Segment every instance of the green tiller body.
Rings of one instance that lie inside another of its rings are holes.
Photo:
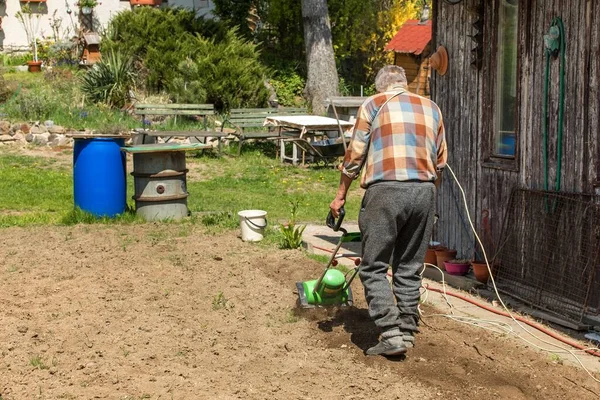
[[[342,207],[337,223],[330,211],[326,221],[327,225],[335,231],[340,231],[343,233],[335,249],[332,254],[326,267],[322,274],[318,279],[296,283],[299,298],[298,302],[301,308],[310,308],[320,306],[352,306],[353,302],[352,291],[350,285],[358,272],[358,266],[349,272],[351,274],[350,279],[346,279],[347,274],[345,274],[339,270],[331,267],[337,265],[336,255],[343,243],[354,242],[361,242],[361,232],[353,232],[349,233],[341,227],[345,212]]]

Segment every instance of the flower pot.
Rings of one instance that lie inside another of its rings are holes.
[[[452,260],[448,261],[444,261],[444,264],[446,272],[451,275],[465,275],[469,272],[470,264],[468,263],[460,263],[452,262]]]
[[[430,264],[437,265],[437,263],[436,250],[440,250],[447,249],[443,246],[439,245],[430,245],[427,250],[426,253],[424,262]]]
[[[487,265],[484,261],[473,261],[471,264],[476,280],[483,283],[487,283],[488,279],[489,279],[490,275]]]
[[[41,72],[41,68],[42,62],[40,61],[28,61],[27,63],[29,72]]]
[[[145,5],[156,6],[161,5],[162,1],[163,0],[130,0],[130,4],[133,5]]]
[[[93,9],[90,7],[81,7],[81,10],[82,14],[86,15],[90,15],[92,13]]]
[[[441,270],[445,270],[444,261],[448,261],[456,258],[457,251],[456,250],[446,249],[440,249],[436,250],[436,257],[437,265]]]

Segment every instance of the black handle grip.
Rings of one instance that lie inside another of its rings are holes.
[[[336,232],[340,230],[341,225],[345,216],[345,210],[343,206],[339,211],[339,216],[337,222],[332,213],[331,210],[330,210],[326,219],[326,223],[328,227],[332,229]]]

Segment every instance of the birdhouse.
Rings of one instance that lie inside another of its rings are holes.
[[[100,45],[100,37],[98,33],[92,32],[83,34],[84,40],[84,48],[82,58],[82,63],[88,65],[92,65],[101,60]]]

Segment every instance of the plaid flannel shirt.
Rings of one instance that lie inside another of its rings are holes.
[[[342,163],[339,168],[344,174],[353,179],[357,178],[363,168],[361,186],[365,188],[372,183],[379,181],[435,181],[438,169],[445,167],[447,159],[447,148],[441,112],[436,104],[428,99],[411,93],[400,87],[392,87],[393,91],[377,94],[368,98],[359,109],[351,140]],[[397,92],[401,93],[393,98],[380,110],[383,104]]]

